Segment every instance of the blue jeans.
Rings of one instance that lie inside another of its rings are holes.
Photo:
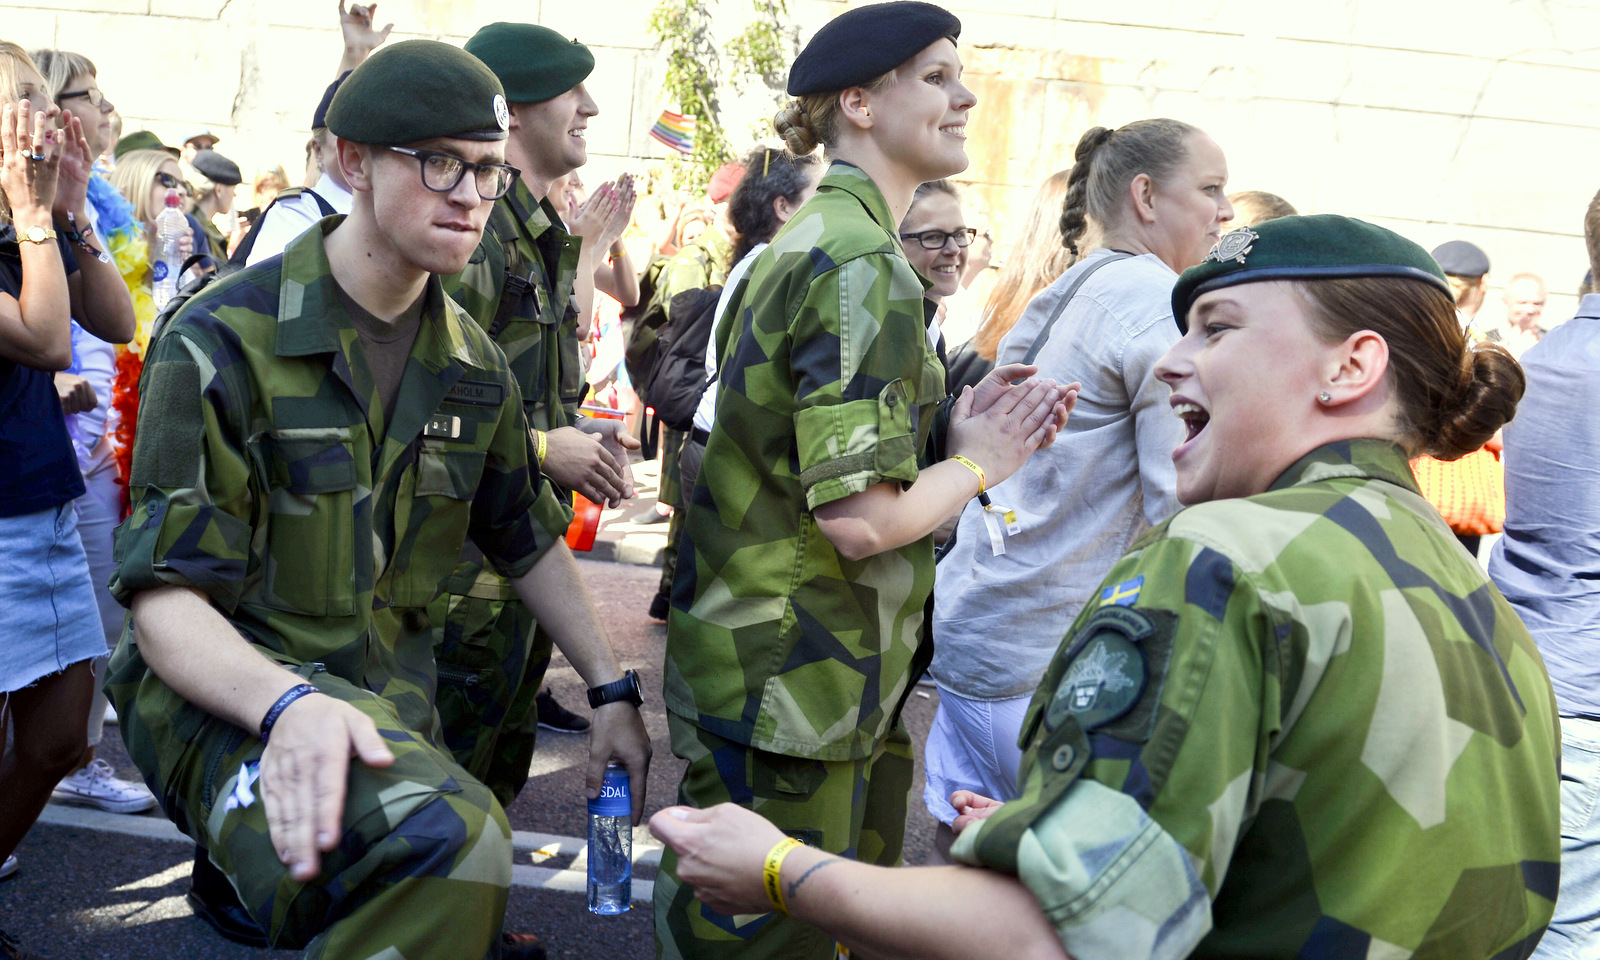
[[[1562,716],[1561,787],[1562,841],[1560,889],[1553,920],[1530,960],[1579,960],[1600,955],[1600,802],[1600,720]]]

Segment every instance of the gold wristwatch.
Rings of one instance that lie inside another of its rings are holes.
[[[48,241],[53,242],[57,239],[56,230],[34,225],[18,231],[18,241],[43,244]]]

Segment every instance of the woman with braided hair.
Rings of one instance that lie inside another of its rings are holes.
[[[1060,217],[1060,242],[1078,261],[1036,297],[999,345],[997,363],[1032,362],[1057,382],[1082,382],[1076,411],[1053,447],[1038,454],[989,494],[993,503],[1016,512],[1018,530],[997,526],[980,504],[969,503],[958,524],[954,545],[938,567],[934,621],[935,653],[931,671],[941,687],[940,706],[927,741],[925,803],[941,824],[934,842],[941,853],[953,839],[951,793],[962,788],[1005,799],[1014,796],[1020,752],[1015,744],[1026,707],[1060,637],[1110,566],[1148,526],[1159,523],[1178,509],[1170,452],[1182,438],[1182,427],[1166,408],[1167,391],[1154,374],[1155,361],[1178,339],[1168,295],[1180,271],[1201,261],[1233,214],[1224,192],[1229,172],[1222,150],[1202,131],[1176,120],[1155,119],[1088,131],[1078,142]]]

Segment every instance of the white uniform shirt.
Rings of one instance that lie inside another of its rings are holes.
[[[260,225],[254,245],[246,261],[246,266],[252,266],[261,261],[281,253],[291,241],[322,219],[323,215],[314,197],[304,193],[271,205]],[[353,203],[353,195],[324,173],[310,190],[322,197],[339,214],[349,214]]]

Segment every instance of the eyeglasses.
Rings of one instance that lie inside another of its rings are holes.
[[[154,180],[166,189],[177,189],[181,190],[185,189],[187,185],[179,178],[163,172],[157,172]]]
[[[951,232],[936,230],[929,230],[918,233],[902,233],[898,236],[904,241],[916,240],[924,249],[939,250],[945,247],[947,240],[954,240],[958,247],[966,247],[972,243],[977,234],[977,229],[968,227]]]
[[[101,108],[105,105],[105,99],[101,91],[97,87],[85,90],[59,93],[57,97],[58,102],[76,98],[86,98],[92,107]]]
[[[476,189],[483,200],[496,200],[506,195],[521,172],[516,167],[501,163],[472,163],[451,154],[394,146],[389,146],[390,150],[419,160],[422,183],[430,191],[448,193],[454,190],[469,170],[473,173]]]

